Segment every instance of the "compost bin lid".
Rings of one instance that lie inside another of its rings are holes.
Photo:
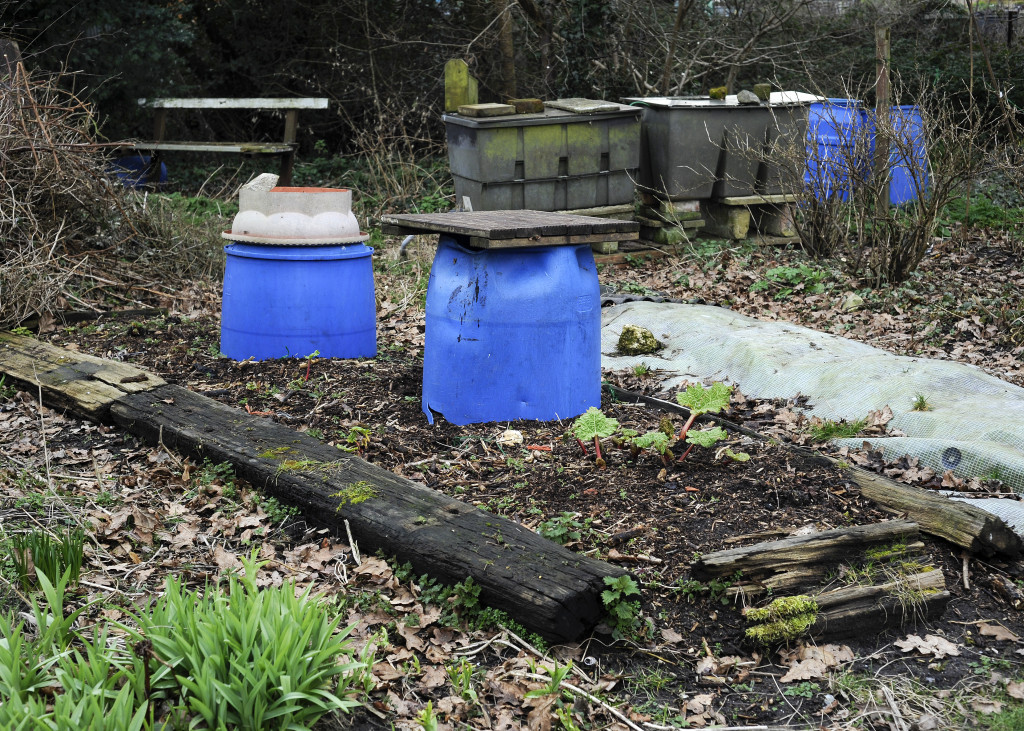
[[[589,102],[591,106],[581,107],[591,110],[584,113],[569,111],[551,106],[559,101],[554,102],[545,102],[545,110],[539,113],[519,114],[487,118],[475,118],[454,114],[444,114],[442,119],[445,123],[474,128],[520,127],[580,122],[590,122],[627,117],[639,118],[641,111],[638,107],[618,103],[592,100],[560,100],[560,101]]]

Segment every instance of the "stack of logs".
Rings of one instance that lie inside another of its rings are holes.
[[[721,551],[704,556],[692,566],[693,577],[702,580],[742,577],[729,590],[739,600],[741,594],[744,602],[769,594],[774,597],[807,594],[817,606],[817,613],[808,633],[816,639],[833,640],[926,622],[941,616],[950,598],[941,570],[918,562],[913,557],[924,550],[916,522],[893,520],[875,524],[823,531]]]

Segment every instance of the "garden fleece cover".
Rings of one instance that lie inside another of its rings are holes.
[[[822,419],[856,421],[888,405],[894,416],[887,426],[906,435],[835,440],[838,446],[861,447],[865,440],[891,460],[909,454],[941,474],[949,469],[961,479],[995,475],[1019,494],[1024,492],[1024,389],[989,375],[973,366],[950,361],[894,355],[868,345],[781,321],[761,321],[715,306],[638,301],[602,309],[602,367],[615,371],[642,363],[663,371],[663,388],[673,391],[684,381],[721,381],[736,385],[745,395],[762,399],[808,397],[804,412]],[[638,356],[619,356],[616,343],[624,325],[647,327],[665,347],[656,353]],[[1024,502],[991,498],[975,502],[1024,534]],[[932,409],[925,411],[911,410],[918,395],[924,396]]]

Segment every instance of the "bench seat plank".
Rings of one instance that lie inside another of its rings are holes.
[[[288,153],[294,150],[296,145],[291,143],[273,142],[262,143],[248,142],[196,142],[174,141],[159,142],[140,141],[131,143],[131,147],[138,150],[208,152],[278,155]]]
[[[324,109],[328,107],[329,98],[160,98],[151,100],[140,99],[138,104],[153,108],[164,109]]]

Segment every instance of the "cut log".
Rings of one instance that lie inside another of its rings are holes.
[[[897,578],[887,583],[870,586],[852,586],[820,594],[815,597],[818,604],[819,613],[809,633],[814,637],[825,641],[869,634],[874,636],[888,629],[894,629],[938,619],[943,613],[952,595],[946,591],[942,571],[933,569]]]
[[[381,551],[445,583],[453,584],[471,577],[481,588],[480,601],[506,612],[525,627],[553,641],[577,640],[601,619],[604,578],[627,575],[623,569],[572,552],[514,522],[483,511],[401,477],[286,426],[225,405],[125,365],[60,349],[28,338],[2,336],[0,351],[0,370],[27,384],[42,384],[44,402],[95,420],[111,421],[154,444],[160,442],[198,460],[233,464],[237,474],[282,502],[302,508],[307,521],[345,535],[345,520],[363,551]]]
[[[772,645],[807,635],[819,640],[836,640],[859,636],[875,636],[887,630],[894,630],[940,618],[951,598],[946,591],[942,571],[930,567],[919,567],[915,573],[902,573],[894,569],[882,584],[854,585],[812,596],[817,608],[798,597],[776,598],[766,609],[746,610],[748,622],[747,637],[756,643]]]
[[[917,522],[922,532],[941,538],[972,552],[987,556],[998,555],[1014,558],[1024,556],[1024,539],[1000,518],[968,503],[953,501],[935,492],[898,482],[856,466],[840,465],[840,461],[794,445],[786,445],[789,449],[813,462],[826,463],[843,470],[844,474],[859,487],[864,496],[895,513]],[[669,412],[688,416],[689,412],[686,408],[670,402],[617,388],[609,389],[620,400],[647,404]],[[763,441],[769,441],[761,434],[714,415],[702,415],[696,422],[717,424],[729,431],[740,433]]]
[[[885,521],[880,523],[819,532],[715,552],[702,557],[691,566],[692,577],[702,580],[732,576],[741,571],[743,580],[756,582],[762,588],[783,593],[791,592],[820,584],[826,574],[841,564],[865,559],[865,552],[872,551],[872,559],[879,561],[903,558],[923,549],[923,544],[918,541],[918,527],[915,523],[903,521]]]
[[[953,501],[935,492],[911,486],[856,467],[845,469],[846,474],[861,490],[862,495],[897,513],[905,515],[919,524],[922,531],[941,537],[972,552],[987,556],[996,554],[1018,558],[1024,551],[1024,540],[1000,518],[969,503]],[[835,465],[836,460],[829,459]]]

